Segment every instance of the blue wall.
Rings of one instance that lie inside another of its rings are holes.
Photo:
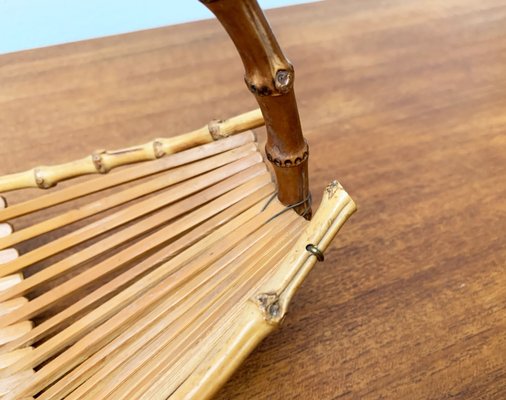
[[[203,19],[211,18],[212,14],[201,4],[196,0],[165,1],[161,0],[11,0],[0,0],[0,54],[10,52],[116,34]],[[312,0],[258,0],[263,9],[307,2]]]

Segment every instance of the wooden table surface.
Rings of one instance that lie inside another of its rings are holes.
[[[227,399],[506,399],[506,0],[341,0],[303,5],[269,11],[268,16],[297,72],[296,88],[303,126],[311,147],[311,186],[318,203],[323,185],[337,177],[359,204],[359,212],[349,221],[322,263],[318,264],[297,295],[283,329],[265,340],[217,397]],[[0,56],[0,173],[75,159],[99,148],[113,149],[191,130],[216,117],[226,117],[255,108],[254,100],[244,87],[240,60],[218,22],[212,20]]]

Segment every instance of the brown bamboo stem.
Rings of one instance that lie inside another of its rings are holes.
[[[114,151],[98,150],[88,157],[67,163],[53,166],[42,166],[26,171],[0,177],[0,193],[24,188],[35,187],[46,189],[54,186],[59,182],[75,177],[89,174],[106,173],[116,167],[138,162],[157,159],[165,155],[175,153],[210,142],[263,125],[263,120],[260,110],[254,110],[223,121],[214,121],[201,128],[185,134],[169,138],[160,138],[144,144]]]
[[[277,179],[279,200],[286,205],[301,204],[294,209],[309,218],[310,212],[308,178],[308,146],[303,137],[297,107],[293,86],[294,82],[294,69],[283,53],[263,13],[255,0],[200,0],[215,14],[235,44],[245,68],[245,80],[249,89],[255,96],[265,120],[268,136],[266,147],[267,158],[272,163]]]

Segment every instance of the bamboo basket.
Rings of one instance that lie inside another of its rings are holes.
[[[324,260],[324,250],[357,207],[337,181],[328,184],[317,212],[312,216],[307,172],[308,148],[301,131],[293,87],[294,69],[284,56],[255,0],[202,1],[217,17],[234,41],[245,66],[245,81],[261,108],[223,121],[214,121],[195,131],[115,151],[98,151],[85,158],[61,165],[38,167],[27,171],[0,177],[0,192],[34,188],[50,190],[21,203],[8,206],[3,197],[0,206],[0,399],[206,399],[216,392],[257,344],[282,323],[292,297],[316,262]],[[266,157],[276,178],[270,173],[251,130],[265,124],[267,129]],[[90,174],[102,174],[95,177],[72,179]],[[66,180],[62,188],[49,189]]]

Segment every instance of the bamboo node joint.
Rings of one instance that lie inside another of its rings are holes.
[[[221,120],[214,120],[209,122],[208,127],[209,132],[214,140],[219,140],[227,137],[231,135],[225,133],[221,131],[221,127],[220,124],[224,122]]]
[[[276,73],[275,86],[279,92],[284,94],[289,92],[291,89],[293,85],[293,69],[292,71],[286,70],[278,70]]]
[[[164,156],[165,154],[165,152],[163,148],[163,144],[161,141],[157,140],[156,139],[153,143],[153,148],[154,154],[156,158],[160,158]]]
[[[263,293],[256,296],[256,302],[263,314],[266,321],[270,323],[279,323],[284,317],[284,313],[280,304],[280,299],[278,293]]]
[[[338,191],[344,190],[344,189],[340,183],[336,180],[333,180],[326,188],[325,190],[327,194],[329,199],[333,198]]]
[[[91,158],[95,168],[99,173],[104,174],[108,172],[108,170],[104,164],[103,162],[102,155],[106,153],[106,150],[98,150],[94,152],[93,152],[91,156]]]
[[[279,153],[275,155],[273,155],[274,152],[266,146],[266,153],[267,159],[277,167],[286,167],[286,168],[298,166],[307,160],[309,156],[309,148],[306,142],[303,148],[298,154],[292,154],[288,156],[285,156]]]
[[[37,186],[42,189],[47,189],[52,187],[56,185],[56,183],[47,182],[44,177],[44,173],[41,169],[37,168],[36,167],[33,171],[34,175],[34,179]]]

